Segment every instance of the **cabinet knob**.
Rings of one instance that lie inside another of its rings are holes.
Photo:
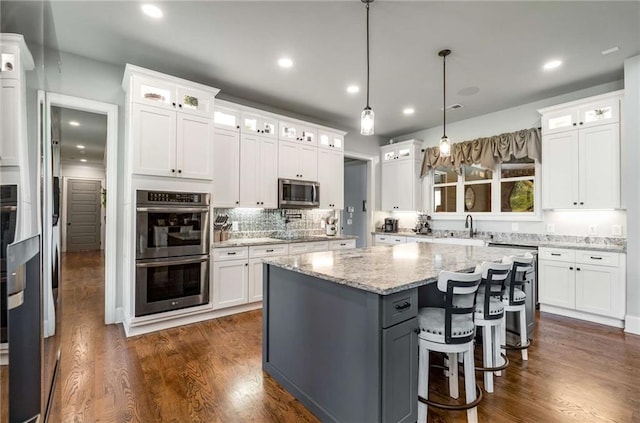
[[[574,122],[573,125],[574,126],[576,126],[578,124]]]
[[[171,172],[174,173],[175,173],[175,169],[171,169]]]
[[[238,205],[239,203],[239,201],[236,201],[235,204]]]
[[[248,266],[248,263],[245,263],[245,266]]]
[[[255,203],[258,205],[260,205],[260,202]]]
[[[261,205],[264,205],[264,202],[260,202]]]
[[[584,202],[580,202],[580,205],[584,205]]]
[[[174,103],[173,101],[172,106],[175,107],[176,105],[175,101]]]
[[[583,122],[579,122],[580,125],[583,125]]]
[[[582,270],[580,268],[576,268],[577,272],[578,271]]]
[[[182,108],[182,104],[179,104],[178,107],[181,108]]]
[[[182,170],[178,170],[178,173],[182,173]]]
[[[573,267],[569,267],[569,270],[573,270]]]
[[[240,129],[240,126],[238,125],[235,127],[238,129]]]
[[[573,205],[577,205],[577,202],[573,202]]]

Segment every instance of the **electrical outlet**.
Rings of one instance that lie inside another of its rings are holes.
[[[326,225],[326,223],[324,219],[322,219],[321,222],[321,228],[324,229]]]
[[[347,225],[352,225],[352,219],[347,219]]]
[[[517,223],[512,223],[511,227],[512,231],[517,232],[519,229],[519,224]]]
[[[233,221],[232,224],[232,231],[238,231],[239,229],[239,223],[237,221]]]
[[[611,231],[612,235],[617,236],[621,236],[622,234],[622,226],[620,225],[612,225],[611,227]]]
[[[555,225],[553,224],[547,224],[547,233],[551,233],[549,234],[555,233]]]
[[[591,235],[597,235],[598,231],[598,226],[593,224],[592,224],[588,226],[588,234]]]

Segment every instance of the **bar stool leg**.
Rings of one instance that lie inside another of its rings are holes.
[[[502,335],[502,324],[498,325],[492,326],[492,335],[493,357],[493,365],[496,366],[500,365],[502,363],[501,354],[500,356],[501,350],[500,343]],[[502,376],[502,371],[498,371],[494,372],[494,376]]]
[[[421,347],[419,351],[419,365],[418,372],[419,376],[418,385],[418,395],[428,400],[429,367],[429,350]],[[420,401],[418,403],[418,422],[427,422],[428,410],[428,406]]]
[[[449,369],[448,373],[449,381],[449,394],[451,398],[457,399],[459,396],[458,368],[458,366],[457,353],[448,353],[448,365]]]
[[[464,357],[464,368],[465,390],[467,404],[476,400],[476,381],[475,376],[474,353],[474,346],[472,342],[470,345],[469,350],[463,353]],[[467,410],[467,415],[468,423],[478,423],[477,406]]]
[[[526,315],[526,311],[524,307],[519,311],[520,333],[520,339],[521,345],[527,345],[528,341]],[[522,349],[521,352],[523,361],[528,361],[528,349]]]
[[[483,367],[488,368],[493,367],[493,350],[492,343],[491,326],[483,326]],[[487,392],[492,393],[493,391],[493,372],[485,371],[484,374],[484,387]],[[465,372],[465,379],[466,377],[466,370]]]

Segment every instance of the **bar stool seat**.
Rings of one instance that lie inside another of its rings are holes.
[[[422,331],[420,336],[424,339],[436,342],[442,342],[445,332],[445,309],[430,307],[420,308],[418,316],[419,324]],[[475,331],[475,326],[473,320],[460,315],[452,315],[452,336],[456,337],[473,335]]]

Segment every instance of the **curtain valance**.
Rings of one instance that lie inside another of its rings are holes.
[[[531,128],[509,133],[505,133],[495,136],[485,137],[453,144],[451,146],[451,156],[441,158],[438,146],[425,149],[420,177],[426,176],[431,169],[437,167],[450,167],[460,174],[463,165],[480,164],[483,168],[492,169],[499,163],[510,160],[512,155],[517,159],[528,157],[532,159],[541,160],[541,137],[539,128]]]

